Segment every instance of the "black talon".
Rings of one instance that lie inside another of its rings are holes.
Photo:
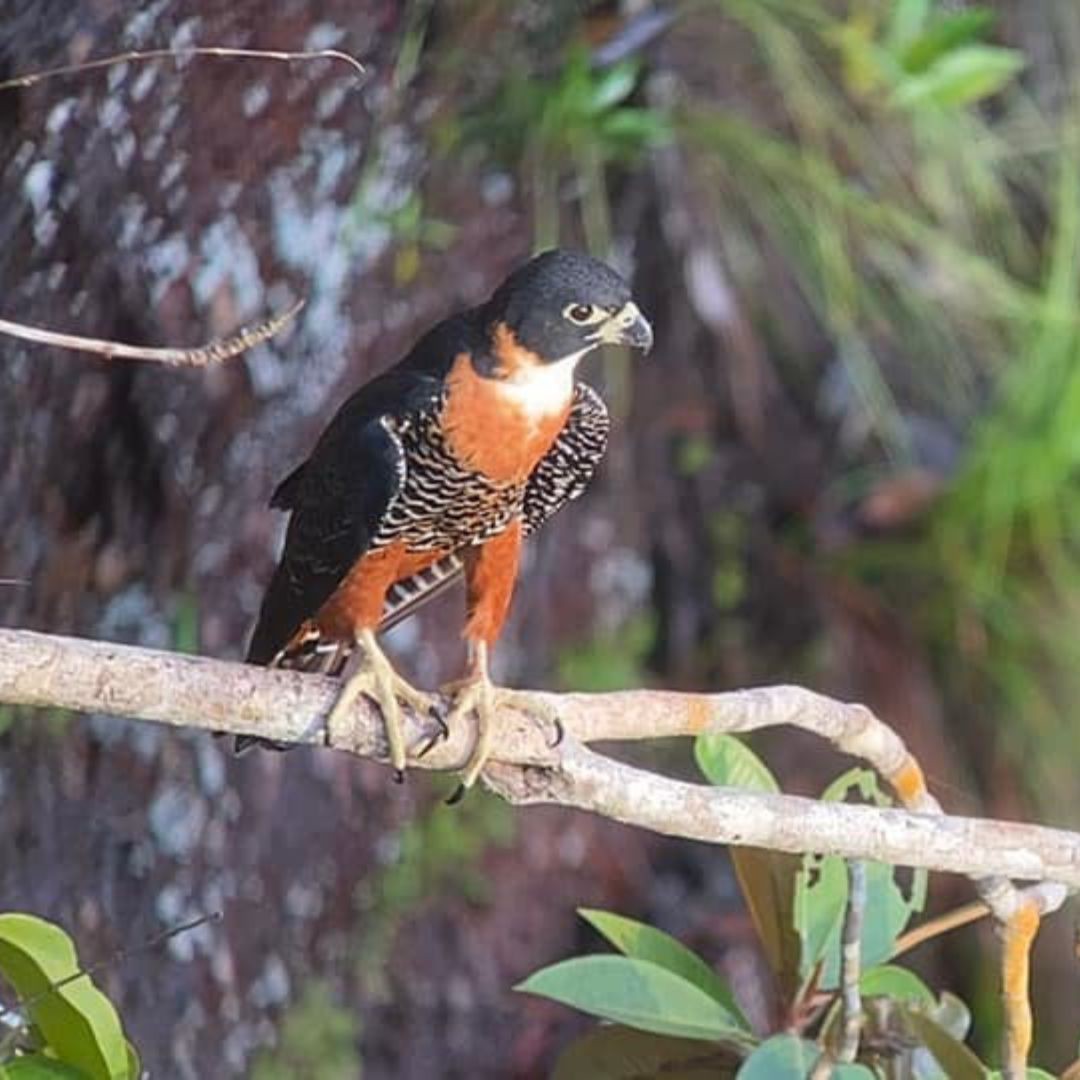
[[[561,745],[565,737],[565,727],[560,718],[553,718],[553,725],[555,729],[555,736],[553,741],[549,744],[550,748],[554,749]]]
[[[423,745],[417,752],[417,757],[422,758],[434,748],[440,740],[446,740],[449,736],[449,727],[445,720],[436,706],[432,706],[428,716],[437,724],[437,730],[429,736]]]
[[[454,806],[461,802],[466,792],[466,788],[463,784],[459,784],[449,797],[445,801],[445,805],[450,806]]]
[[[395,769],[393,772],[393,779],[396,784],[404,784],[405,778],[405,772],[401,769]]]

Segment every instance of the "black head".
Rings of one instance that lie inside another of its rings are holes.
[[[545,251],[514,271],[493,295],[483,309],[489,331],[502,322],[512,331],[518,344],[547,362],[556,362],[575,355],[580,355],[604,343],[621,344],[648,350],[652,343],[652,329],[632,300],[630,289],[622,277],[604,263],[582,253],[557,250]]]

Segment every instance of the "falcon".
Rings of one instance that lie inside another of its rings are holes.
[[[401,361],[363,386],[344,403],[318,440],[309,458],[279,484],[269,504],[290,514],[283,551],[263,601],[247,656],[249,662],[340,676],[351,660],[349,675],[327,721],[331,727],[363,693],[382,709],[391,763],[400,778],[407,763],[401,704],[429,713],[434,701],[399,676],[377,642],[377,632],[397,623],[463,575],[466,587],[467,674],[453,686],[447,725],[475,710],[478,736],[457,794],[473,786],[489,756],[497,708],[514,700],[515,692],[492,684],[488,659],[505,623],[519,567],[523,541],[568,502],[583,493],[606,449],[610,418],[598,394],[575,376],[583,357],[606,343],[649,350],[653,333],[620,274],[586,254],[554,249],[539,255],[513,272],[485,303],[447,318],[428,332]],[[265,740],[243,735],[236,740],[237,751]]]

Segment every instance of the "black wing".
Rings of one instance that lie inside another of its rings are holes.
[[[574,401],[566,423],[551,448],[532,473],[526,488],[523,511],[525,534],[531,534],[568,502],[579,497],[585,490],[606,450],[610,424],[609,414],[600,396],[588,384],[576,383]],[[463,560],[460,553],[453,553],[442,558],[431,567],[396,584],[390,591],[380,630],[390,629],[450,587],[462,576]]]
[[[403,482],[406,462],[393,425],[437,403],[443,391],[443,373],[405,362],[360,389],[344,404],[320,438],[310,458],[283,481],[275,491],[270,505],[292,512],[281,559],[265,595],[247,655],[250,662],[269,664],[305,620],[315,615],[371,543],[389,503]]]

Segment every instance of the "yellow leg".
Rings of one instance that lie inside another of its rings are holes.
[[[379,706],[384,720],[391,764],[399,780],[403,778],[406,761],[406,748],[402,721],[401,702],[405,703],[418,712],[426,714],[431,711],[433,703],[431,697],[415,688],[397,673],[377,642],[373,630],[361,630],[357,637],[357,643],[363,654],[363,666],[346,681],[327,719],[328,730],[343,719],[361,694],[367,695]]]
[[[477,721],[477,737],[475,746],[463,772],[460,784],[448,800],[450,804],[457,803],[476,782],[488,761],[491,752],[496,715],[500,707],[511,706],[550,723],[555,731],[554,745],[562,738],[562,725],[555,710],[528,693],[497,687],[491,681],[488,670],[488,648],[486,642],[476,642],[471,673],[463,680],[442,689],[454,695],[454,702],[446,721],[448,728],[452,729],[455,722],[475,710]]]

